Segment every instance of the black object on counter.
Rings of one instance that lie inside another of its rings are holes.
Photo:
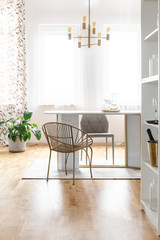
[[[150,129],[147,129],[147,131],[149,138],[149,142],[156,143],[154,142],[158,142],[154,140],[156,139],[154,139]]]
[[[146,122],[149,124],[158,124],[158,120],[147,120]]]

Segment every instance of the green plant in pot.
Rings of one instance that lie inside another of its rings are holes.
[[[31,139],[31,134],[33,133],[37,140],[40,140],[41,138],[41,132],[36,124],[33,124],[29,123],[33,113],[27,110],[25,111],[24,112],[22,117],[19,121],[19,119],[13,119],[5,121],[0,122],[0,126],[2,130],[1,129],[0,136],[3,134],[6,135],[8,134],[9,144],[9,151],[12,152],[21,152],[25,151],[26,147],[26,141]]]

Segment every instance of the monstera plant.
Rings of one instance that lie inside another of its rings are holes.
[[[41,139],[41,132],[38,128],[37,124],[33,123],[35,124],[28,123],[31,119],[33,112],[26,110],[21,118],[22,119],[12,119],[5,121],[1,121],[0,124],[1,131],[0,132],[0,137],[2,134],[7,135],[8,135],[9,143],[9,150],[12,152],[20,152],[25,151],[26,147],[26,141],[29,140],[30,140],[32,132],[38,141],[39,140]]]

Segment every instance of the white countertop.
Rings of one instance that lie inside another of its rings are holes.
[[[141,111],[140,110],[132,111],[134,110],[123,111],[115,112],[111,111],[113,112],[108,111],[88,110],[48,110],[50,111],[45,111],[44,114],[76,114],[80,115],[89,114],[98,114],[113,115],[140,115],[141,113]]]

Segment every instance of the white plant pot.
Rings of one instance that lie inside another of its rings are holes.
[[[22,141],[22,143],[19,139],[19,137],[17,137],[15,142],[13,142],[10,138],[9,141],[9,151],[12,152],[24,152],[26,149],[26,142]]]

